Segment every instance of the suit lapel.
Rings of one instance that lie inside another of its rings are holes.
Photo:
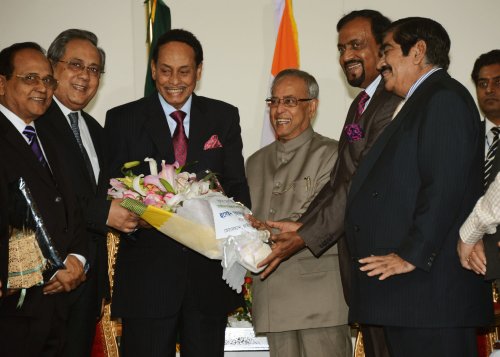
[[[204,137],[208,131],[206,127],[210,126],[210,121],[205,119],[198,97],[193,93],[192,100],[190,116],[189,139],[188,150],[186,164],[188,164],[192,167],[196,167],[195,162],[199,160],[201,156],[202,152],[202,145]]]
[[[369,152],[360,164],[356,173],[353,178],[351,187],[348,196],[348,204],[350,203],[357,193],[368,176],[388,142],[401,125],[401,124],[407,120],[408,115],[415,111],[420,103],[420,97],[427,92],[427,87],[437,80],[448,75],[444,70],[439,70],[427,78],[417,89],[404,105],[396,116],[386,128],[377,140]]]
[[[53,186],[53,182],[47,169],[38,162],[30,147],[27,144],[19,132],[5,116],[0,112],[0,130],[3,134],[5,142],[11,147],[12,151],[16,156],[15,160],[23,162],[25,166],[29,168],[30,171],[36,172],[37,176],[41,178],[46,183]],[[48,156],[48,149],[50,153],[50,144],[46,147],[42,142],[43,149],[46,155],[49,165],[53,164]],[[7,153],[3,153],[4,155],[8,155]]]
[[[159,100],[157,91],[153,94],[146,99],[145,114],[145,127],[157,150],[160,154],[159,156],[165,160],[168,165],[175,161],[172,139],[165,114]]]
[[[56,138],[60,142],[62,142],[65,149],[69,151],[69,155],[67,155],[77,166],[81,176],[92,185],[94,184],[90,180],[89,173],[79,146],[73,133],[66,117],[58,105],[53,101],[48,111],[45,115],[47,118],[52,120],[56,131],[55,133],[48,133],[45,135],[51,135]],[[51,138],[47,138],[44,142],[50,142]],[[40,120],[46,120],[43,116]]]

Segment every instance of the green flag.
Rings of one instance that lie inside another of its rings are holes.
[[[156,44],[158,39],[162,34],[171,29],[171,16],[169,7],[161,0],[146,0],[146,4],[148,1],[152,1],[150,20],[152,31],[152,38],[149,55],[147,66],[147,72],[146,76],[144,93],[146,97],[156,91],[155,84],[151,76],[151,62],[152,52]]]

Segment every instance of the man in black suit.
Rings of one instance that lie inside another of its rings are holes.
[[[107,114],[105,128],[111,160],[111,176],[122,176],[120,169],[125,162],[139,160],[144,163],[134,169],[134,173],[149,173],[149,165],[142,160],[147,157],[154,158],[158,163],[165,159],[166,164],[177,161],[186,166],[186,171],[198,173],[208,169],[217,174],[226,194],[248,206],[250,202],[243,162],[238,110],[227,103],[199,96],[193,93],[202,71],[203,52],[201,45],[194,35],[184,30],[170,30],[160,37],[152,55],[151,68],[158,92],[134,102],[129,103],[110,110]],[[179,336],[182,356],[224,356],[224,338],[227,314],[242,303],[241,297],[231,290],[222,279],[222,270],[220,261],[208,259],[152,229],[140,229],[121,241],[117,259],[112,314],[123,319],[123,332],[121,346],[124,357],[144,355],[151,356],[175,356],[175,342]],[[188,138],[187,158],[181,149],[186,147],[175,143],[183,133]]]
[[[105,146],[103,128],[96,120],[83,110],[94,97],[98,89],[101,75],[104,71],[105,53],[98,45],[98,40],[95,34],[88,31],[77,29],[70,29],[64,31],[57,36],[50,46],[47,54],[54,71],[54,76],[58,83],[51,106],[37,122],[39,136],[43,137],[51,132],[64,147],[64,168],[74,184],[78,202],[84,215],[89,241],[89,254],[88,258],[90,266],[86,282],[70,295],[70,312],[66,328],[67,337],[64,355],[73,357],[90,355],[97,321],[100,316],[103,300],[109,298],[109,285],[107,267],[106,235],[108,230],[106,223],[111,202],[106,200],[107,182],[99,182],[107,179],[104,152]],[[135,228],[138,219],[115,203],[111,208],[130,218],[131,228]]]
[[[76,200],[73,194],[74,184],[63,170],[64,160],[59,154],[63,149],[54,137],[37,138],[35,122],[49,107],[57,82],[53,77],[53,71],[40,46],[31,42],[15,44],[0,51],[0,133],[1,171],[0,183],[2,187],[0,200],[2,204],[0,217],[5,221],[9,191],[4,186],[14,184],[20,177],[24,178],[41,215],[46,228],[58,252],[65,261],[66,269],[60,270],[43,286],[37,286],[27,289],[22,306],[18,307],[24,293],[10,289],[6,291],[6,278],[7,262],[2,259],[0,269],[5,296],[0,306],[0,342],[3,356],[53,356],[60,355],[64,340],[64,323],[67,316],[67,306],[68,292],[75,289],[85,278],[83,267],[86,261],[87,251],[85,232]],[[2,226],[1,246],[3,250],[8,248],[9,237]],[[3,259],[8,254],[2,252]]]
[[[349,193],[346,211],[346,233],[348,246],[352,256],[352,289],[350,309],[350,320],[384,326],[391,355],[408,357],[435,356],[473,356],[477,353],[474,327],[489,323],[492,316],[491,291],[486,283],[475,274],[462,268],[456,250],[458,230],[482,192],[481,162],[483,148],[479,116],[473,99],[463,86],[448,75],[450,40],[446,31],[440,24],[430,19],[414,17],[398,20],[391,25],[384,38],[379,68],[385,80],[385,88],[404,98],[405,104],[387,127],[358,168]]]
[[[484,115],[484,126],[485,164],[484,168],[485,174],[485,191],[493,181],[500,170],[500,156],[498,152],[500,129],[500,49],[495,49],[479,56],[475,62],[471,76],[476,88],[477,100],[480,108]],[[499,250],[497,244],[500,240],[500,232],[498,227],[495,234],[486,234],[483,239],[473,239],[462,234],[458,246],[459,255],[464,268],[473,270],[479,274],[483,274],[487,280],[500,279],[500,263]]]

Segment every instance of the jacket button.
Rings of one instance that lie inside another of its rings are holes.
[[[271,214],[277,213],[276,212],[272,207],[269,211],[270,215]]]
[[[372,192],[372,197],[374,198],[378,198],[379,194],[377,191],[373,191],[375,192]]]
[[[56,196],[54,200],[57,204],[58,203],[62,201],[62,197],[60,196]]]
[[[354,229],[355,232],[359,232],[360,229],[358,225],[354,225],[353,229]]]

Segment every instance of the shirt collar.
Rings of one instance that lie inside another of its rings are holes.
[[[380,74],[379,77],[378,75],[374,81],[373,81],[366,87],[365,92],[372,98],[382,78],[382,77]]]
[[[496,126],[496,125],[485,117],[485,133],[488,134],[492,128]]]
[[[176,108],[171,105],[162,97],[160,93],[158,93],[158,96],[162,107],[167,117],[168,118],[172,112],[179,110],[180,110],[186,113],[186,118],[190,117],[190,112],[192,100],[192,93],[184,105],[179,109]]]
[[[295,151],[309,141],[312,137],[314,133],[311,125],[307,128],[300,134],[296,137],[288,141],[282,142],[276,139],[277,147],[278,152],[288,152]]]
[[[35,127],[35,121],[33,121],[29,124],[27,124],[20,118],[17,115],[1,104],[0,105],[0,112],[6,116],[7,118],[18,131],[22,134],[27,125],[31,125],[31,126]]]
[[[439,67],[435,67],[433,68],[424,74],[411,86],[409,91],[404,99],[407,100],[426,79],[432,74],[437,71],[443,69]]]
[[[63,113],[66,117],[67,118],[70,113],[75,112],[79,113],[81,111],[77,110],[72,110],[68,108],[58,100],[54,95],[53,98],[53,99],[57,104]]]

